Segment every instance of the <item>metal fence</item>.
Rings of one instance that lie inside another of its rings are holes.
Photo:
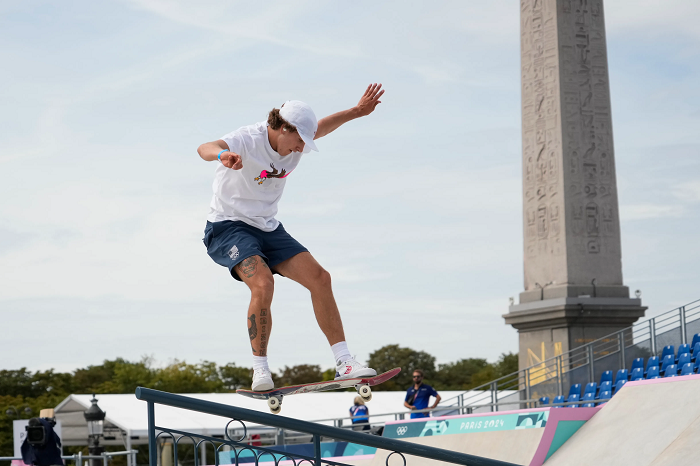
[[[665,346],[689,343],[694,335],[700,332],[700,299],[624,329],[514,373],[505,376],[444,401],[440,404],[440,408],[453,407],[457,413],[468,413],[482,411],[486,405],[490,411],[534,407],[538,404],[532,401],[544,396],[552,398],[558,395],[566,395],[571,385],[598,382],[603,372],[629,368],[634,359],[660,355]],[[519,405],[513,408],[513,402],[519,401]]]
[[[350,466],[346,464],[321,458],[321,438],[328,438],[376,448],[393,452],[386,458],[386,465],[393,456],[405,465],[407,464],[405,454],[455,464],[474,466],[516,466],[509,463],[393,439],[385,438],[270,414],[140,387],[136,391],[136,398],[147,402],[149,450],[149,466],[158,466],[164,463],[159,461],[157,443],[161,437],[172,439],[173,445],[172,465],[178,465],[178,446],[183,441],[197,449],[210,445],[214,450],[214,465],[219,466],[219,453],[224,447],[229,448],[234,452],[231,456],[233,464],[240,464],[239,459],[243,456],[253,456],[255,466],[267,458],[277,466],[283,461],[298,466],[305,464],[318,466],[325,465]],[[167,428],[156,424],[155,409],[156,404],[169,406],[185,410],[195,411],[229,419],[225,430],[226,434],[224,439]],[[253,446],[243,442],[246,437],[246,422],[309,434],[313,437],[314,457],[286,452],[281,452],[261,446]],[[238,438],[231,438],[229,426],[233,423],[241,426],[244,433]],[[201,466],[201,462],[195,454],[193,466]],[[412,464],[421,464],[422,459],[416,459]]]
[[[76,466],[83,466],[84,462],[90,463],[90,460],[96,460],[102,462],[103,466],[108,466],[110,460],[115,457],[122,456],[128,456],[131,465],[136,465],[136,456],[138,452],[137,450],[126,450],[128,451],[114,452],[104,452],[100,455],[83,455],[82,452],[72,455],[65,455],[60,457],[65,461],[73,461]],[[21,461],[22,457],[0,457],[0,461]]]

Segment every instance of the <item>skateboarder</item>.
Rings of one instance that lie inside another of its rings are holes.
[[[348,349],[341,319],[332,291],[330,275],[299,242],[294,239],[275,218],[286,181],[296,168],[305,153],[318,150],[314,141],[329,134],[348,121],[369,115],[377,106],[383,93],[381,84],[370,84],[355,107],[330,115],[318,121],[310,106],[300,101],[287,101],[278,109],[271,110],[266,121],[242,127],[214,141],[203,144],[197,150],[203,160],[217,163],[213,186],[214,191],[203,239],[209,255],[215,262],[227,268],[234,279],[245,282],[252,293],[247,315],[248,329],[253,355],[253,373],[252,390],[262,391],[274,388],[267,358],[267,350],[272,324],[271,305],[274,288],[273,274],[278,274],[297,282],[309,290],[316,319],[331,346],[336,364],[336,379],[375,376],[376,371],[359,363]]]

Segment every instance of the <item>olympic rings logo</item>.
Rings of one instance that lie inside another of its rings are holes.
[[[397,428],[397,435],[401,436],[407,433],[408,429],[408,427],[406,426],[402,426]]]

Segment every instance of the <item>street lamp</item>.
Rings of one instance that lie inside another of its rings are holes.
[[[107,412],[102,411],[97,404],[97,400],[94,393],[91,403],[91,405],[84,413],[85,420],[87,421],[88,431],[88,442],[89,454],[92,456],[98,456],[102,454],[105,449],[99,445],[99,438],[103,435],[104,421]],[[94,459],[90,460],[91,466],[99,466],[99,460]]]
[[[7,417],[15,417],[19,419],[21,417],[21,413],[20,412],[17,408],[13,406],[9,406],[5,413],[6,413]],[[23,411],[27,416],[31,416],[32,412],[32,410],[29,406],[25,406],[24,410]]]

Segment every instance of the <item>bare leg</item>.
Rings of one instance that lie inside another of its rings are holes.
[[[247,284],[251,291],[251,299],[248,312],[248,328],[253,354],[257,356],[267,356],[267,347],[272,325],[272,321],[270,309],[274,290],[274,280],[271,272],[264,260],[258,256],[250,256],[234,267],[239,277]]]
[[[310,253],[303,252],[275,266],[274,269],[282,275],[299,283],[310,291],[315,316],[320,327],[331,346],[341,341],[345,341],[345,337],[341,318],[332,291],[330,274],[320,266]]]

